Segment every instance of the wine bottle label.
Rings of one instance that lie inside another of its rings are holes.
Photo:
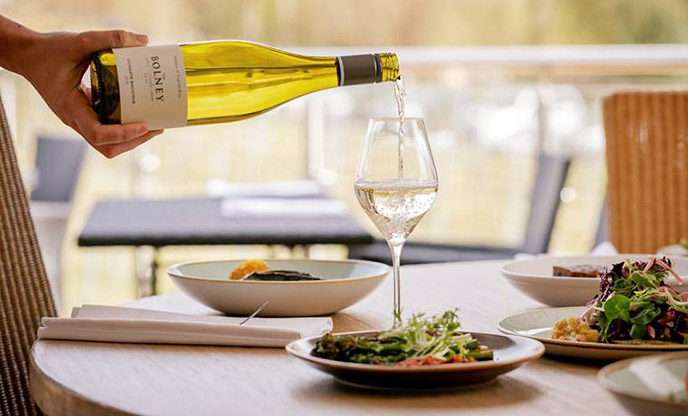
[[[116,59],[120,97],[121,123],[140,122],[145,122],[150,130],[156,129],[185,126],[187,122],[187,95],[186,78],[184,64],[179,44],[123,48],[112,49]]]

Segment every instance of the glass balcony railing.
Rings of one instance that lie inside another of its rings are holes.
[[[551,251],[564,253],[585,251],[591,246],[604,196],[604,139],[600,120],[599,99],[611,91],[627,89],[682,89],[688,80],[688,50],[682,45],[600,45],[596,46],[424,47],[298,48],[294,50],[311,55],[340,55],[389,50],[397,52],[408,93],[408,115],[425,117],[439,172],[441,185],[439,200],[412,237],[426,241],[516,246],[523,238],[537,153],[566,153],[574,159],[562,200]],[[97,190],[82,186],[79,197],[87,207],[97,198],[137,196],[160,197],[200,194],[210,180],[220,179],[234,182],[314,178],[327,186],[331,194],[348,202],[363,224],[368,223],[356,205],[350,185],[369,117],[397,114],[391,84],[339,88],[298,99],[260,117],[238,123],[171,130],[120,161],[110,162],[94,157],[86,166],[88,177],[99,177]],[[27,84],[14,75],[0,74],[0,84],[27,170],[31,170],[31,143],[38,134],[74,135],[56,121]]]

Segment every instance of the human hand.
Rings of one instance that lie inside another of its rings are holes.
[[[90,103],[90,88],[81,84],[82,77],[89,67],[90,57],[92,53],[103,49],[147,45],[147,36],[119,30],[76,33],[59,32],[36,34],[31,41],[26,43],[26,48],[15,61],[18,72],[29,80],[55,114],[66,124],[83,136],[95,149],[109,159],[133,149],[159,134],[164,130],[148,130],[144,123],[136,123],[108,125],[101,124]]]

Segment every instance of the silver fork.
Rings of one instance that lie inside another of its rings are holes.
[[[269,303],[269,301],[266,301],[247,317],[240,322],[239,325],[242,325],[246,323],[253,318],[265,308]]]

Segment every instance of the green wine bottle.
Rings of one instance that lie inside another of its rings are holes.
[[[153,129],[234,121],[256,116],[293,99],[315,91],[341,86],[392,81],[400,78],[396,54],[375,54],[332,57],[318,57],[299,55],[256,43],[241,41],[212,41],[195,43],[125,48],[101,51],[94,54],[90,63],[93,107],[102,123],[111,124],[134,122],[145,122]]]

